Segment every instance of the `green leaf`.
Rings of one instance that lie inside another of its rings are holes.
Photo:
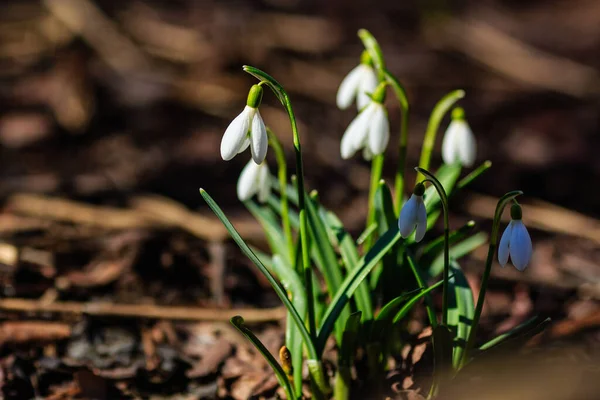
[[[478,348],[482,353],[496,348],[516,338],[520,337],[527,340],[539,333],[549,325],[552,319],[535,316],[530,319],[489,341]]]
[[[392,321],[394,324],[398,322],[403,319],[417,302],[422,298],[429,295],[429,293],[437,288],[444,283],[440,281],[424,290],[422,290],[407,301],[397,313]]]
[[[301,316],[306,316],[307,302],[306,293],[303,286],[301,278],[291,265],[285,263],[284,259],[278,255],[273,255],[272,269],[278,277],[286,291],[291,294],[292,303]],[[286,345],[290,351],[292,358],[292,363],[294,371],[294,386],[296,393],[300,393],[302,386],[302,365],[303,361],[302,346],[303,344],[300,332],[293,323],[291,314],[288,313],[286,327]]]
[[[286,259],[286,262],[291,263],[289,252],[283,231],[276,216],[273,211],[265,207],[261,207],[252,201],[245,201],[244,204],[247,208],[259,222],[263,228],[265,235],[273,253],[278,254]]]
[[[383,257],[382,261],[373,271],[370,278],[370,287],[375,288],[382,293],[385,300],[389,299],[397,293],[397,282],[402,279],[401,270],[397,264],[399,245],[394,248]],[[391,191],[383,179],[379,181],[377,188],[374,201],[375,219],[378,225],[379,236],[398,224],[394,209]]]
[[[359,236],[356,241],[357,245],[361,245],[362,244],[373,234],[377,231],[378,226],[377,222],[370,224]]]
[[[444,96],[435,106],[430,116],[426,130],[425,137],[423,142],[421,154],[419,162],[419,167],[426,170],[429,169],[430,160],[439,126],[444,116],[456,102],[465,96],[465,92],[462,90],[455,90]],[[416,183],[422,180],[423,174],[417,174]]]
[[[479,232],[458,243],[457,243],[450,248],[450,258],[456,260],[470,253],[480,246],[484,245],[487,242],[488,238],[487,234],[483,232]],[[443,252],[442,252],[436,256],[436,257],[429,267],[429,277],[437,277],[443,270]]]
[[[339,289],[342,282],[342,277],[336,253],[330,241],[324,224],[317,211],[317,207],[313,199],[306,195],[305,200],[310,232],[313,237],[312,246],[315,249],[314,256],[315,261],[325,280],[329,295],[332,299]],[[345,307],[341,314],[339,319],[335,326],[337,339],[341,341],[344,327],[343,324],[351,313],[349,307]]]
[[[325,313],[324,319],[321,325],[317,339],[316,347],[321,355],[326,341],[330,334],[335,322],[357,288],[373,268],[381,259],[397,242],[400,238],[400,234],[397,226],[391,229],[387,232],[377,241],[373,247],[363,258],[356,269],[352,271],[344,280],[340,288],[331,302]]]
[[[443,164],[434,175],[439,181],[447,194],[450,195],[450,194],[454,188],[462,170],[460,164],[451,164],[453,165]],[[440,197],[437,195],[435,187],[432,185],[426,189],[424,196],[424,202],[428,212],[432,211],[439,206],[440,201]]]
[[[360,257],[356,246],[352,237],[345,229],[342,223],[334,213],[321,208],[320,211],[321,217],[324,221],[331,240],[333,244],[338,246],[340,251],[341,256],[348,272],[352,271],[358,267]],[[371,320],[373,316],[373,309],[369,289],[367,283],[363,282],[357,289],[353,296],[356,302],[357,307],[362,313],[363,320]]]
[[[440,235],[439,237],[427,244],[423,251],[422,255],[420,259],[425,264],[430,263],[436,255],[443,251],[444,243],[444,235]],[[471,232],[475,226],[475,222],[471,220],[464,225],[458,229],[450,232],[449,237],[450,246],[451,245],[465,238],[467,234]]]
[[[297,327],[301,332],[309,353],[312,358],[316,358],[316,350],[309,334],[300,315],[288,298],[285,291],[247,244],[242,238],[234,227],[225,215],[222,210],[205,190],[200,189],[200,193],[209,206],[215,214],[221,221],[230,234],[233,239],[242,251],[257,267],[269,282],[280,299],[290,313]]]
[[[453,276],[449,281],[449,294],[448,325],[453,330],[454,334],[453,364],[455,368],[458,368],[461,362],[463,354],[465,348],[474,314],[474,303],[473,294],[465,275],[456,262],[452,262],[451,269]]]
[[[283,387],[289,400],[295,398],[293,389],[283,369],[279,363],[255,335],[245,326],[243,318],[240,316],[234,316],[230,321],[254,346],[265,359],[272,369],[281,387]]]

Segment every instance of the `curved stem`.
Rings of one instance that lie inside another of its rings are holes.
[[[254,76],[260,81],[264,81],[267,86],[271,89],[280,101],[288,114],[291,126],[296,160],[297,189],[298,197],[299,221],[300,228],[299,230],[301,249],[302,268],[304,273],[304,282],[307,294],[308,302],[308,330],[311,342],[308,347],[311,352],[309,358],[316,361],[321,360],[313,351],[317,336],[313,284],[308,242],[308,228],[304,192],[305,194],[303,166],[300,139],[295,115],[288,95],[282,85],[270,75],[261,70],[251,66],[244,66],[242,70]],[[320,387],[320,382],[315,381],[320,390],[326,392],[326,388]],[[320,363],[316,364],[320,367]]]
[[[289,251],[289,262],[292,266],[295,259],[295,248],[289,216],[289,208],[287,190],[285,190],[287,183],[287,166],[284,153],[280,142],[276,136],[270,128],[267,128],[269,143],[274,150],[278,166],[278,176],[279,184],[282,189],[280,193],[282,225],[287,244]]]
[[[431,156],[435,142],[435,140],[439,126],[444,116],[457,101],[465,96],[465,92],[462,90],[455,90],[444,96],[435,106],[430,116],[424,139],[419,163],[419,167],[423,169],[428,169],[429,167]],[[417,174],[416,183],[420,182],[423,178],[422,174]]]
[[[443,281],[443,292],[442,315],[442,325],[447,325],[448,313],[449,287],[449,270],[450,266],[449,259],[449,234],[450,230],[449,225],[449,211],[447,195],[443,186],[435,176],[428,171],[420,167],[416,167],[415,170],[421,174],[427,177],[427,181],[431,182],[440,196],[444,217],[444,258]]]
[[[387,70],[385,70],[385,76],[386,80],[392,88],[400,106],[401,112],[400,132],[398,154],[398,164],[395,179],[395,185],[394,208],[396,215],[399,215],[401,207],[403,194],[404,182],[404,174],[406,163],[408,136],[409,104],[405,89],[399,81]]]
[[[468,360],[469,355],[473,348],[475,341],[478,326],[483,307],[490,274],[494,256],[498,241],[498,235],[500,224],[500,220],[505,206],[516,197],[524,193],[521,191],[513,191],[507,193],[499,199],[495,212],[489,246],[486,260],[485,269],[482,278],[478,299],[467,342],[460,365],[460,367],[464,366]]]

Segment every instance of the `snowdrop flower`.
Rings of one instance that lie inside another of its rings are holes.
[[[378,84],[378,79],[369,55],[365,49],[361,57],[361,63],[350,71],[343,80],[338,90],[336,99],[337,105],[340,109],[347,109],[356,97],[358,111],[362,109],[369,103],[370,99],[369,94],[374,92]]]
[[[466,167],[470,167],[474,164],[476,156],[476,142],[473,134],[465,118],[463,109],[457,106],[452,113],[452,119],[445,133],[442,145],[442,156],[444,163],[451,164],[459,162]]]
[[[266,128],[258,109],[262,99],[263,88],[258,85],[253,85],[249,92],[246,106],[242,112],[230,123],[223,136],[220,149],[223,160],[228,161],[249,147],[251,150],[252,158],[256,164],[262,163],[265,159],[268,147],[268,138]]]
[[[386,83],[383,83],[378,86],[369,103],[348,126],[341,140],[341,155],[343,159],[350,159],[359,149],[365,149],[364,154],[366,158],[381,154],[385,151],[389,140],[389,122],[387,116],[387,111],[382,103],[384,99]]]
[[[420,242],[423,238],[425,234],[427,225],[427,217],[425,205],[423,201],[423,196],[425,189],[424,183],[417,183],[410,198],[404,205],[401,210],[398,224],[401,236],[406,239],[416,228],[415,242]]]
[[[244,201],[249,200],[253,195],[258,195],[258,200],[262,203],[267,202],[271,190],[268,165],[265,161],[258,165],[252,160],[250,160],[241,172],[237,185],[237,194],[240,201]]]
[[[502,235],[498,249],[498,259],[500,264],[504,267],[508,261],[510,255],[512,263],[519,271],[523,271],[527,267],[532,255],[532,244],[530,236],[525,226],[522,221],[522,212],[521,207],[517,204],[511,205],[511,220],[509,224]]]

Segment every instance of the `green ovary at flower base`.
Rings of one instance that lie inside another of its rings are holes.
[[[456,107],[452,112],[452,120],[446,130],[442,144],[442,155],[443,161],[447,164],[453,164],[458,162],[465,167],[472,167],[476,158],[476,150],[477,148],[475,138],[464,116],[464,110],[460,107]]]
[[[500,264],[504,267],[508,261],[509,255],[513,264],[519,271],[523,271],[527,267],[532,255],[532,242],[529,234],[522,220],[522,212],[520,204],[513,204],[511,207],[511,220],[504,232],[501,238],[498,248],[498,259]]]
[[[268,147],[268,138],[265,125],[258,109],[262,99],[263,88],[259,85],[253,85],[248,96],[247,104],[241,113],[230,123],[223,136],[220,147],[221,157],[227,162],[243,151],[250,147],[253,161],[257,164],[261,164],[265,159]]]

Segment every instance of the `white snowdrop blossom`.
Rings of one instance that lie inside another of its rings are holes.
[[[518,204],[514,204],[511,208],[511,220],[509,224],[502,235],[498,249],[498,259],[500,264],[504,267],[510,258],[512,263],[519,271],[523,271],[527,266],[530,261],[532,254],[532,242],[529,234],[521,218],[521,208]]]
[[[452,119],[445,133],[442,145],[442,157],[445,164],[452,164],[459,162],[466,167],[472,167],[476,158],[476,143],[475,138],[467,122],[464,117],[464,111],[460,108],[454,108],[452,115]]]
[[[254,85],[251,89],[249,93],[246,107],[242,111],[229,125],[222,138],[220,150],[222,159],[228,162],[238,154],[250,147],[253,161],[257,164],[262,163],[265,159],[268,147],[268,138],[266,128],[259,111],[258,107],[262,98],[262,88],[258,85]]]
[[[240,201],[244,201],[249,200],[253,195],[258,195],[258,200],[262,203],[267,201],[271,191],[268,166],[266,162],[257,165],[253,160],[250,160],[241,172],[237,185],[237,194]]]
[[[382,103],[385,92],[385,84],[381,84],[376,90],[371,101],[354,119],[349,125],[343,135],[341,142],[341,155],[343,159],[349,159],[359,150],[364,149],[363,155],[367,158],[381,154],[385,151],[389,140],[389,123],[386,109]]]
[[[338,108],[342,109],[346,109],[356,100],[358,110],[362,109],[369,104],[370,99],[369,94],[373,93],[378,85],[378,81],[376,73],[372,66],[364,63],[361,63],[350,71],[341,83],[337,93],[336,100]]]
[[[416,228],[415,241],[420,242],[423,238],[426,232],[427,224],[427,217],[426,208],[423,199],[423,194],[425,189],[423,184],[421,182],[415,186],[413,193],[409,199],[404,205],[401,210],[398,222],[400,233],[403,238],[407,238]]]

